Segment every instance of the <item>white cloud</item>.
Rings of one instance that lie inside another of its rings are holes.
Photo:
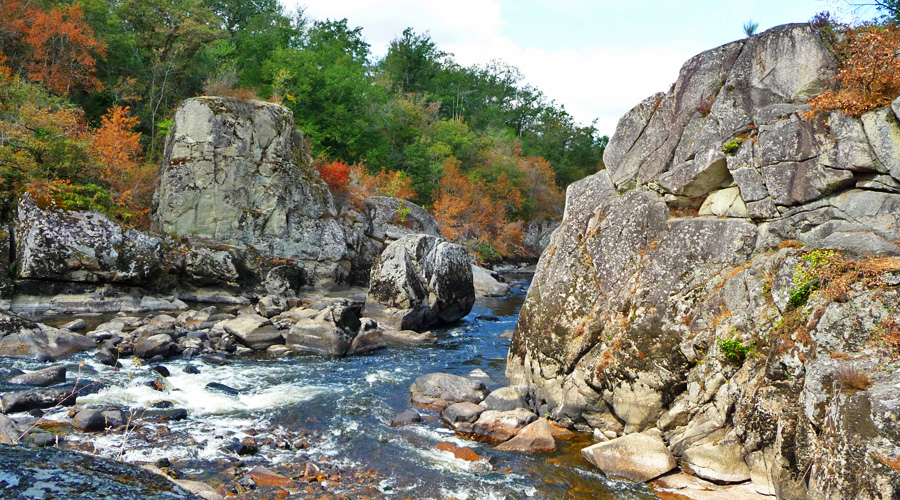
[[[548,50],[538,47],[520,46],[501,34],[504,26],[500,4],[494,0],[458,0],[452,3],[433,0],[301,0],[307,7],[306,14],[313,19],[348,19],[351,26],[362,26],[364,35],[376,55],[383,55],[390,41],[410,25],[419,33],[427,31],[440,49],[454,54],[457,62],[464,65],[486,63],[493,59],[500,59],[519,68],[525,76],[527,82],[538,88],[549,98],[565,106],[578,122],[587,124],[597,117],[597,127],[601,133],[612,135],[619,117],[653,92],[665,91],[676,78],[681,64],[691,56],[704,48],[700,45],[657,48],[610,45],[581,45],[576,49]]]

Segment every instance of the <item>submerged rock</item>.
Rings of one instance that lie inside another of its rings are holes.
[[[73,391],[61,389],[40,389],[35,390],[7,393],[0,396],[0,410],[4,414],[28,411],[35,409],[40,409],[51,408],[57,406],[73,406],[76,402],[77,396]]]
[[[421,422],[423,420],[417,411],[411,410],[407,410],[397,414],[393,417],[390,423],[391,427],[398,427],[410,425]]]

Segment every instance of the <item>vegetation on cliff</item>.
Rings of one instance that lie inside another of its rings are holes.
[[[0,170],[0,190],[7,201],[27,189],[64,207],[101,209],[123,221],[146,226],[155,173],[176,106],[184,99],[202,94],[244,98],[263,98],[287,106],[312,144],[323,176],[337,193],[400,195],[430,208],[461,202],[497,202],[496,185],[510,201],[496,207],[502,221],[491,223],[456,218],[451,210],[440,210],[449,234],[465,234],[493,254],[520,245],[513,231],[498,230],[517,221],[558,217],[562,207],[561,188],[601,168],[605,141],[593,125],[579,126],[565,109],[525,83],[519,70],[501,62],[472,67],[461,67],[426,35],[406,29],[381,59],[374,57],[362,31],[343,20],[311,20],[303,12],[289,13],[275,0],[240,2],[222,0],[38,2],[15,0],[0,6]],[[476,191],[465,193],[467,199],[451,196],[450,184],[461,182],[459,175]]]

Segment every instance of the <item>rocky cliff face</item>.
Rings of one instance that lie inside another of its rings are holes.
[[[155,218],[163,232],[185,237],[204,237],[234,244],[250,245],[265,254],[295,260],[302,265],[314,282],[325,284],[345,281],[351,266],[346,241],[330,194],[313,169],[302,135],[294,126],[292,114],[284,107],[260,101],[246,101],[214,97],[188,99],[177,111],[160,173],[160,186],[155,196]]]
[[[670,92],[649,97],[622,118],[604,157],[607,170],[569,186],[563,222],[543,254],[513,337],[506,375],[539,413],[569,424],[618,435],[658,428],[685,471],[746,468],[748,474],[707,473],[714,478],[751,479],[758,490],[786,498],[890,498],[900,493],[899,456],[897,377],[884,365],[894,357],[879,341],[894,325],[900,230],[900,102],[857,119],[836,112],[808,118],[806,100],[825,89],[837,69],[817,30],[807,25],[788,25],[705,52],[686,62]],[[839,268],[846,288],[815,291],[825,280],[818,273]],[[866,376],[868,381],[854,388],[849,380]],[[690,462],[701,455],[703,466]]]

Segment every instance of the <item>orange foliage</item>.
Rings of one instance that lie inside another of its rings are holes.
[[[110,187],[110,193],[116,203],[129,208],[137,221],[144,222],[149,210],[149,203],[153,188],[154,169],[141,161],[140,133],[133,130],[138,124],[138,117],[128,116],[129,107],[114,106],[102,117],[101,126],[92,133],[91,142],[91,153],[95,163],[97,176]]]
[[[350,171],[351,167],[339,160],[328,162],[320,160],[315,164],[323,181],[325,181],[331,191],[338,193],[343,193],[347,191],[350,179]]]
[[[452,159],[445,164],[445,171],[435,195],[434,216],[441,223],[444,236],[452,240],[466,240],[475,242],[477,250],[484,259],[511,255],[521,246],[522,232],[522,222],[508,222],[509,208],[521,206],[521,196],[504,176],[490,189],[479,179],[471,179],[458,170],[456,159]]]
[[[846,43],[842,48],[843,55],[840,73],[833,78],[841,84],[838,91],[828,91],[809,101],[816,109],[829,110],[839,109],[844,113],[857,116],[870,110],[889,105],[900,93],[900,58],[897,53],[900,49],[900,27],[891,25],[880,27],[867,26],[848,30]]]
[[[518,163],[519,168],[525,174],[524,187],[534,202],[532,217],[536,220],[543,218],[548,219],[561,216],[562,209],[565,201],[565,196],[561,188],[556,184],[555,175],[549,162],[541,157],[531,156],[521,158]]]
[[[20,66],[31,80],[41,83],[55,91],[66,94],[74,87],[81,87],[94,91],[102,89],[102,83],[93,73],[97,57],[106,57],[105,48],[84,20],[81,5],[57,5],[47,9],[17,0],[4,0],[0,5],[0,43],[4,37],[12,42],[25,44],[24,60],[20,61]]]

